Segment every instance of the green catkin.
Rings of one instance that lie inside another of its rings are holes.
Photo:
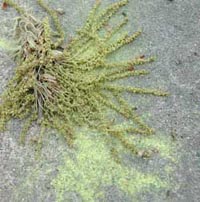
[[[25,142],[26,133],[35,120],[42,127],[41,132],[43,134],[46,128],[55,129],[66,138],[68,145],[73,146],[74,133],[77,127],[86,127],[106,134],[116,139],[128,150],[134,154],[138,153],[137,149],[134,144],[127,141],[126,134],[132,134],[149,135],[154,133],[153,129],[146,125],[135,112],[132,106],[122,98],[123,91],[134,94],[150,94],[156,96],[165,96],[169,94],[159,90],[116,85],[114,82],[125,78],[143,76],[150,72],[138,69],[135,67],[154,61],[153,57],[148,58],[138,57],[127,61],[119,62],[109,62],[108,56],[123,46],[135,40],[141,33],[141,31],[136,32],[130,36],[122,31],[122,27],[127,24],[128,19],[124,18],[122,22],[113,27],[110,31],[106,31],[105,27],[110,19],[119,9],[127,4],[128,0],[123,0],[119,2],[112,4],[107,8],[103,10],[100,9],[100,1],[97,1],[95,5],[91,11],[85,24],[67,46],[63,44],[64,38],[64,31],[55,11],[47,6],[43,0],[37,0],[38,4],[50,15],[42,21],[33,17],[11,0],[4,1],[17,10],[19,15],[15,29],[16,33],[15,37],[20,48],[15,53],[15,60],[17,63],[14,76],[1,96],[0,115],[0,130],[5,129],[6,122],[13,118],[25,119],[29,117],[26,122],[22,131],[21,138],[22,142]],[[110,109],[121,115],[124,119],[132,122],[132,125],[120,128],[116,127],[116,123],[110,124],[108,113]],[[50,17],[52,19],[54,30],[49,21]],[[104,30],[105,35],[100,34],[101,30]],[[58,33],[56,38],[55,36],[56,31]],[[116,35],[120,34],[116,39]]]
[[[64,35],[65,35],[60,22],[58,18],[57,14],[54,10],[49,8],[44,2],[43,0],[37,0],[38,4],[50,15],[52,19],[57,32],[58,32],[59,37],[60,36],[56,43],[54,44],[54,48],[56,48],[62,45],[62,44],[64,40]],[[50,33],[50,30],[49,31]]]
[[[168,93],[154,89],[149,89],[139,88],[127,86],[123,86],[111,85],[106,85],[105,84],[104,89],[117,92],[126,92],[138,94],[151,94],[157,96],[164,96],[168,95]]]
[[[111,81],[109,82],[117,80],[133,76],[139,76],[149,74],[149,72],[145,70],[137,70],[133,71],[119,72],[118,69],[116,73],[114,72],[107,74],[109,75],[103,75],[100,79],[99,77],[99,82],[102,81],[102,82],[109,81]]]
[[[37,119],[37,115],[36,114],[32,114],[29,118],[28,117],[24,124],[23,128],[20,135],[20,142],[21,144],[25,144],[25,139],[28,131],[32,123]]]
[[[10,6],[14,8],[19,14],[24,15],[26,12],[24,9],[19,6],[17,6],[19,5],[15,3],[11,0],[4,0],[4,3],[6,3]]]
[[[105,42],[110,40],[112,37],[113,36],[125,26],[128,22],[128,18],[124,18],[122,22],[117,25],[113,28],[111,28],[113,29],[109,31],[106,35],[104,40]]]

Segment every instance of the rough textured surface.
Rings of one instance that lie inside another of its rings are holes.
[[[133,83],[139,86],[151,86],[160,87],[169,91],[172,95],[165,99],[141,96],[136,98],[126,95],[133,103],[137,102],[138,112],[144,115],[145,120],[157,130],[166,139],[172,149],[176,143],[175,161],[165,160],[172,154],[166,153],[167,148],[164,147],[163,158],[155,157],[149,160],[144,160],[128,156],[124,156],[124,161],[133,168],[138,168],[148,173],[157,173],[162,180],[174,182],[168,189],[158,191],[153,188],[149,188],[148,192],[140,190],[140,186],[136,186],[139,194],[137,194],[138,201],[151,201],[160,202],[165,201],[182,202],[192,201],[196,202],[200,201],[200,186],[199,182],[200,176],[200,151],[199,147],[200,143],[200,128],[199,124],[200,120],[200,81],[199,77],[200,73],[200,21],[199,17],[200,9],[200,4],[199,0],[176,0],[172,1],[162,0],[130,0],[129,5],[122,10],[128,15],[130,20],[127,30],[134,31],[142,27],[143,31],[143,35],[136,41],[119,52],[125,57],[139,54],[152,55],[156,55],[157,61],[145,67],[150,69],[151,74],[140,80],[126,80],[125,83]],[[21,146],[18,142],[18,138],[21,125],[20,121],[14,120],[9,123],[9,131],[0,134],[0,200],[4,202],[11,201],[49,201],[56,201],[57,192],[61,187],[54,188],[52,181],[58,181],[60,176],[66,176],[66,173],[60,173],[65,167],[64,159],[69,156],[73,159],[76,153],[70,151],[61,137],[52,133],[46,137],[41,157],[37,160],[35,156],[37,152],[35,152],[36,146],[30,144],[32,138],[37,132],[37,127],[33,126],[30,132],[29,140],[25,146]],[[69,35],[73,35],[75,30],[82,25],[94,1],[92,0],[61,0],[57,1],[49,1],[51,5],[57,8],[63,8],[66,13],[62,18],[62,22]],[[0,92],[2,92],[8,80],[11,76],[13,72],[14,64],[4,50],[0,51]],[[100,191],[104,190],[106,201],[133,201],[131,196],[119,189],[119,187],[103,184]],[[16,13],[11,9],[9,9],[5,12],[0,10],[0,14],[2,21],[2,28],[0,31],[0,37],[8,37],[12,35],[13,19]],[[79,193],[74,192],[66,193],[64,201],[82,201]],[[24,1],[24,4],[33,9],[39,16],[44,15],[35,3],[35,1]],[[158,140],[151,144],[162,144],[164,140]],[[104,0],[103,5],[113,2],[112,0]],[[118,54],[112,56],[117,59]],[[175,138],[175,143],[171,140]]]

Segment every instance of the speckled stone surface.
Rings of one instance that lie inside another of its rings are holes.
[[[133,55],[143,54],[147,56],[156,55],[157,61],[144,67],[150,70],[151,74],[142,79],[130,80],[126,80],[125,83],[146,87],[159,87],[170,92],[170,96],[166,98],[156,98],[152,97],[148,98],[143,96],[135,97],[128,96],[132,103],[137,102],[138,109],[138,113],[143,114],[145,113],[150,115],[146,121],[158,131],[175,140],[177,146],[176,155],[178,161],[173,168],[173,172],[168,177],[175,183],[170,188],[159,192],[150,189],[147,193],[142,191],[138,196],[138,201],[145,202],[196,202],[200,201],[200,0],[147,0],[130,0],[130,3],[122,10],[129,16],[129,23],[126,29],[132,32],[142,28],[143,32],[142,36],[132,44],[122,49],[119,54],[125,57],[129,57]],[[51,182],[57,175],[59,171],[58,167],[63,164],[62,160],[65,154],[70,152],[62,138],[52,133],[45,137],[41,160],[35,160],[35,147],[30,145],[29,141],[38,131],[34,124],[28,135],[27,145],[23,146],[19,144],[18,139],[21,126],[21,122],[17,120],[13,120],[8,125],[8,131],[0,133],[0,202],[52,202],[56,201],[56,192]],[[95,0],[59,0],[55,1],[49,0],[51,6],[64,9],[65,14],[60,18],[68,36],[73,36],[75,32],[84,22]],[[2,93],[8,80],[12,76],[15,65],[5,50],[0,49],[0,93]],[[0,38],[8,38],[12,36],[12,30],[16,14],[13,9],[9,8],[6,11],[0,10],[1,23]],[[167,163],[163,160],[154,158],[146,161],[138,159],[127,157],[130,165],[138,164],[149,172],[154,171],[162,174],[162,165]],[[123,202],[134,201],[131,198],[114,186],[105,186],[104,190],[105,194],[105,201],[111,202],[118,201]],[[19,1],[15,0],[33,10],[35,14],[41,17],[45,15],[39,8],[34,0]],[[78,193],[71,193],[63,201],[82,201]],[[116,1],[112,0],[102,0],[103,6]],[[113,57],[118,59],[118,52]],[[168,176],[163,174],[163,178]]]

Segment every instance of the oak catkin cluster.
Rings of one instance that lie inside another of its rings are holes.
[[[104,9],[100,9],[100,1],[97,1],[90,13],[84,26],[79,30],[74,38],[66,46],[64,43],[65,35],[55,10],[51,9],[41,0],[37,0],[38,4],[50,15],[41,21],[28,13],[11,0],[4,0],[8,5],[14,7],[19,14],[15,29],[15,39],[20,47],[14,54],[14,58],[16,62],[15,74],[9,83],[5,92],[1,95],[0,116],[0,130],[5,129],[6,122],[12,118],[17,118],[25,120],[24,126],[21,137],[22,141],[25,141],[25,136],[32,123],[36,121],[43,128],[53,128],[66,137],[69,144],[73,144],[73,136],[75,128],[85,126],[111,136],[115,138],[123,144],[127,149],[136,154],[137,150],[133,144],[128,142],[123,134],[127,133],[131,133],[147,135],[153,133],[153,129],[146,125],[140,118],[132,108],[130,104],[123,98],[122,93],[127,92],[135,94],[149,94],[159,96],[164,96],[168,93],[159,90],[138,88],[130,86],[122,86],[115,83],[120,79],[144,75],[148,74],[148,71],[135,68],[139,65],[151,62],[155,59],[151,58],[138,57],[128,61],[112,62],[109,61],[109,55],[125,45],[135,40],[141,34],[141,30],[129,35],[121,29],[129,22],[126,17],[120,22],[109,30],[105,28],[111,18],[119,9],[127,4],[129,0],[123,0],[112,4]],[[112,110],[116,112],[132,123],[122,128],[118,127],[115,123],[110,124],[109,118],[107,115],[107,110]]]

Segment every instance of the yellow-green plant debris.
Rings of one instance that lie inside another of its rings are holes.
[[[56,129],[60,133],[65,136],[68,144],[73,146],[74,132],[77,127],[87,127],[93,130],[100,131],[102,134],[113,137],[134,154],[138,153],[137,148],[125,138],[124,133],[148,135],[154,133],[153,129],[146,125],[122,96],[124,92],[135,94],[148,94],[156,96],[166,96],[168,93],[154,89],[146,89],[130,86],[123,86],[115,82],[121,79],[131,77],[137,77],[148,74],[147,70],[137,68],[138,65],[142,65],[153,61],[154,57],[146,58],[139,56],[130,60],[117,62],[109,60],[109,56],[114,52],[123,46],[132,42],[141,34],[141,30],[130,35],[122,29],[129,21],[126,17],[120,22],[109,29],[106,28],[110,19],[119,9],[127,4],[129,0],[123,0],[112,4],[104,9],[100,9],[100,1],[97,1],[93,8],[90,12],[85,24],[76,34],[74,38],[67,44],[64,43],[65,35],[55,10],[51,9],[41,0],[37,0],[38,4],[48,13],[48,16],[41,20],[31,15],[12,0],[4,0],[8,5],[14,7],[19,14],[16,22],[15,33],[15,39],[19,47],[13,55],[17,65],[15,69],[15,74],[9,83],[5,92],[1,95],[0,116],[0,130],[5,129],[6,122],[13,118],[18,118],[26,121],[22,130],[21,140],[25,141],[26,134],[32,123],[36,121],[41,127],[43,132],[48,128]],[[117,127],[117,123],[111,121],[107,113],[108,109],[116,112],[130,122],[128,126],[122,129]]]
[[[57,202],[62,202],[67,201],[65,197],[71,192],[77,192],[81,198],[85,202],[91,202],[98,201],[99,197],[104,199],[104,188],[107,186],[111,186],[115,185],[119,189],[125,193],[132,197],[132,201],[137,201],[137,195],[141,192],[147,191],[151,188],[156,190],[165,189],[170,187],[170,183],[166,180],[162,180],[157,172],[146,173],[135,168],[133,168],[116,163],[110,155],[108,150],[102,137],[94,134],[89,134],[85,132],[84,133],[80,133],[78,138],[76,138],[75,143],[77,150],[75,158],[73,159],[66,155],[65,159],[63,160],[64,164],[60,166],[58,174],[52,183],[56,191],[57,198]],[[161,150],[165,150],[164,146]]]

